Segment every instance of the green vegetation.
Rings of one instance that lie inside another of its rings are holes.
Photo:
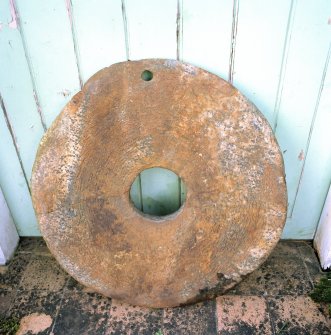
[[[1,317],[0,315],[0,334],[7,335],[15,335],[19,328],[19,320],[13,317]]]
[[[279,330],[276,334],[277,335],[279,335],[284,334],[284,333],[287,329],[289,325],[289,324],[287,321]]]
[[[326,277],[321,278],[320,282],[316,285],[310,296],[315,302],[321,302],[328,303],[328,308],[330,316],[331,316],[331,273],[327,273]]]

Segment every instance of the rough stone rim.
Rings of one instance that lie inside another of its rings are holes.
[[[98,291],[106,295],[109,295],[106,290],[91,281],[90,282],[85,280],[76,272],[72,270],[73,264],[65,263],[62,258],[64,255],[49,242],[47,234],[47,229],[45,230],[41,222],[40,228],[45,236],[46,242],[57,259],[66,270],[74,277],[85,284],[87,283]],[[37,202],[39,197],[35,195],[35,190],[38,189],[38,172],[40,172],[40,157],[43,150],[43,146],[48,140],[47,132],[41,143],[37,156],[33,171],[32,185],[33,190],[34,204],[35,209],[40,222],[44,220],[42,216],[52,214],[52,212],[39,211],[40,207]],[[159,66],[170,64],[174,67],[178,66],[185,70],[196,71],[202,73],[220,81],[221,79],[205,71],[184,63],[168,60],[143,60],[129,63],[142,64],[156,64]],[[263,262],[277,242],[281,233],[281,229],[278,229],[273,238],[267,242],[268,248],[261,254],[256,254],[251,261],[250,268],[255,268]],[[140,302],[138,304],[156,307],[175,306],[179,304],[193,302],[209,298],[217,293],[211,288],[206,292],[202,292],[196,297],[182,302],[168,303],[165,305],[160,304],[159,302],[155,304]],[[238,274],[239,278],[232,278],[222,274],[219,277],[225,290],[231,287],[240,280],[241,277],[253,270],[248,268],[239,271]],[[287,200],[284,204],[283,209],[284,213],[282,223],[278,224],[278,228],[280,228],[284,225],[286,218]],[[282,176],[285,189],[286,190],[284,175],[284,167],[282,157],[278,147],[279,154],[281,159],[279,163],[283,172]],[[95,78],[99,74],[95,74],[84,87]],[[125,299],[132,303],[137,303],[135,300]],[[266,122],[265,118],[261,115],[258,116]],[[57,119],[54,124],[61,118],[62,113]],[[260,114],[251,103],[249,104],[254,107],[257,114]],[[273,139],[277,146],[277,141]],[[54,129],[55,125],[50,128]],[[170,170],[174,170],[172,166]],[[65,109],[68,108],[69,103]],[[286,199],[286,194],[284,196]]]

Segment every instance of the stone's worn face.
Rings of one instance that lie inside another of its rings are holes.
[[[279,239],[286,217],[287,199],[282,156],[272,131],[266,120],[256,108],[232,86],[218,77],[196,67],[171,60],[144,60],[119,63],[98,72],[85,85],[81,92],[75,95],[55,121],[42,140],[34,166],[32,181],[33,202],[43,236],[49,248],[63,268],[78,281],[104,294],[136,305],[164,307],[194,302],[220,294],[234,285],[263,262]],[[187,188],[187,197],[184,205],[175,214],[160,218],[145,216],[137,211],[130,200],[129,190],[139,171],[153,167],[161,167],[172,170],[183,180]]]

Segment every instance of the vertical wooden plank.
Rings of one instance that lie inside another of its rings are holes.
[[[291,7],[291,1],[285,0],[276,1],[270,0],[252,0],[239,2],[239,12],[235,51],[233,80],[233,84],[253,102],[261,111],[265,115],[269,122],[273,122],[273,113],[276,100],[278,83],[282,64],[284,45],[287,30],[289,15]]]
[[[48,127],[64,106],[70,99],[80,88],[79,77],[74,50],[70,25],[70,21],[68,17],[65,0],[54,0],[51,2],[40,0],[33,0],[29,1],[21,0],[16,0],[16,9],[18,12],[22,34],[32,68],[33,75],[40,104],[47,125]]]
[[[179,208],[179,197],[178,178],[176,174],[171,171],[160,168],[153,168],[141,172],[141,176],[142,200],[144,213],[155,215],[163,215],[171,213],[175,211]]]
[[[286,170],[288,193],[289,206],[288,213],[291,218],[292,214],[301,176],[301,172],[308,149],[310,129],[316,113],[316,105],[320,92],[321,82],[325,68],[325,61],[329,46],[330,38],[330,27],[328,23],[331,7],[331,3],[326,0],[317,0],[315,1],[298,1],[295,10],[291,34],[291,39],[289,47],[286,68],[286,72],[284,76],[282,95],[280,101],[276,131],[276,135],[284,154]],[[287,234],[291,235],[291,224],[287,229]]]
[[[130,191],[130,198],[134,204],[136,208],[142,211],[143,211],[141,195],[141,189],[140,174],[135,180],[132,185]]]
[[[183,4],[184,0],[177,0],[177,9],[176,28],[176,59],[180,61],[183,61],[183,8],[184,8]]]
[[[322,268],[326,270],[326,269],[331,267],[331,184],[323,207],[318,226],[314,239],[314,246],[318,253],[320,261]]]
[[[178,4],[176,0],[172,0],[165,2],[161,0],[148,0],[143,2],[131,0],[124,0],[124,15],[126,19],[127,29],[127,34],[128,52],[130,60],[148,58],[169,58],[176,59],[177,55],[177,18]],[[143,211],[150,214],[159,213],[169,210],[177,206],[180,198],[178,178],[174,173],[165,171],[161,169],[145,170],[141,175],[141,181],[142,203]],[[169,191],[169,187],[171,196],[163,196],[162,192]],[[162,188],[162,183],[166,183],[166,189]],[[136,196],[135,201],[139,201]]]
[[[18,231],[19,235],[24,236],[33,236],[40,235],[39,229],[38,229],[29,191],[20,163],[18,159],[11,135],[7,127],[7,125],[2,108],[0,108],[0,134],[1,138],[0,143],[0,161],[1,165],[0,172],[0,184]]]
[[[303,167],[303,172],[291,220],[286,227],[283,236],[289,238],[301,238],[312,239],[314,235],[331,180],[331,148],[330,144],[331,108],[331,71],[330,56],[331,50],[330,48],[325,66],[324,78],[321,83],[321,94],[317,100],[316,111],[316,116],[314,122],[311,126],[311,134],[306,156]]]
[[[0,188],[0,265],[5,265],[8,261],[13,255],[19,241],[19,237],[14,223],[10,212],[5,199],[2,192],[1,187]]]
[[[177,1],[175,0],[164,1],[160,0],[147,0],[143,1],[129,0],[125,0],[125,7],[128,26],[130,56],[130,60],[148,58],[169,58],[176,59],[176,29],[177,7]]]
[[[238,22],[239,4],[239,0],[233,0],[233,14],[232,23],[231,40],[230,55],[229,64],[228,81],[233,85],[234,67],[235,58],[236,42],[237,34]]]
[[[188,62],[201,67],[218,75],[225,79],[228,79],[229,61],[230,56],[231,38],[233,11],[233,1],[221,0],[211,0],[201,1],[197,0],[187,1],[183,0],[183,47],[182,54],[183,61]]]
[[[0,66],[2,75],[0,82],[0,94],[3,100],[3,108],[11,125],[24,170],[28,180],[30,180],[32,167],[39,142],[44,132],[42,123],[34,97],[33,85],[30,76],[28,64],[25,57],[24,49],[17,25],[10,24],[16,20],[12,16],[10,5],[10,1],[0,1],[0,21],[3,22],[0,34]]]
[[[181,182],[180,192],[181,190],[180,199],[181,205],[183,205],[186,199],[186,197],[187,191],[186,186],[183,181],[184,180],[179,181]]]
[[[97,71],[114,63],[126,60],[126,51],[124,29],[122,13],[122,5],[120,0],[111,1],[105,0],[101,0],[97,2],[87,1],[71,0],[71,4],[72,13],[70,13],[74,32],[73,36],[77,47],[82,79],[84,82]]]

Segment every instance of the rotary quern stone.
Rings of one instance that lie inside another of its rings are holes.
[[[230,84],[216,76],[199,68],[173,60],[144,60],[119,63],[99,71],[87,81],[82,90],[73,97],[53,123],[41,141],[34,166],[32,178],[32,197],[41,232],[50,250],[64,269],[79,282],[105,295],[137,305],[156,307],[169,307],[198,301],[222,294],[259,266],[267,257],[279,239],[286,218],[287,198],[282,155],[269,124],[255,106]],[[131,185],[140,172],[151,167],[161,167],[172,170],[183,180],[187,188],[187,199],[178,211],[170,215],[161,217],[146,215],[136,209],[130,199],[129,193]]]

